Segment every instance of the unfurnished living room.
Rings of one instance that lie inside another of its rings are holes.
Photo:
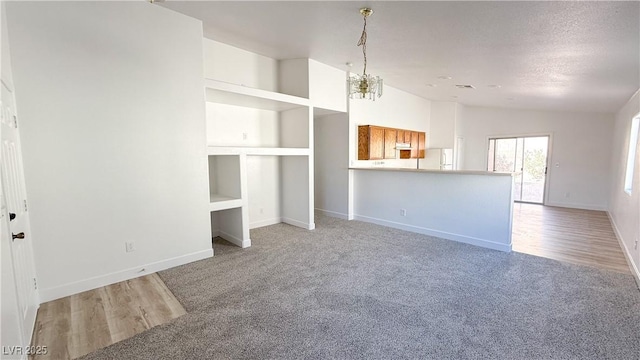
[[[0,359],[640,359],[640,123],[640,1],[192,1],[170,0],[92,1],[2,1],[1,5],[0,230],[2,273]]]

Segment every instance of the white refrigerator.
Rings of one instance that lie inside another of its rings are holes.
[[[426,155],[424,161],[422,162],[423,168],[428,169],[453,170],[453,149],[447,148],[430,148],[426,150]]]

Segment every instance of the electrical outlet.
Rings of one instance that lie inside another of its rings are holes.
[[[407,214],[407,213],[406,209],[400,209],[400,215],[402,216],[406,216]]]
[[[570,192],[565,192],[565,198],[570,198]]]
[[[264,209],[262,208],[260,208],[259,211],[260,214],[263,214],[264,213]]]
[[[243,140],[247,140],[248,136],[248,133],[245,132],[242,134]]]
[[[634,249],[638,249],[638,239],[635,240]]]
[[[125,251],[127,252],[131,252],[135,251],[135,247],[133,242],[125,242]]]

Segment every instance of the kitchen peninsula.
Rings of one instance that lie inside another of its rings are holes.
[[[482,171],[412,169],[406,168],[356,167],[349,168],[354,180],[354,219],[438,237],[507,252],[511,251],[511,242],[513,199],[513,174]]]

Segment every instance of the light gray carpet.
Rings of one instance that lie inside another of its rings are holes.
[[[430,359],[640,359],[640,292],[631,276],[515,253],[504,253],[365,223],[318,216],[314,232],[282,224],[251,230],[253,247],[243,250],[224,242],[215,242],[215,257],[165,271],[160,275],[190,313],[173,321],[88,355],[84,359],[327,359],[393,359],[397,358]]]

